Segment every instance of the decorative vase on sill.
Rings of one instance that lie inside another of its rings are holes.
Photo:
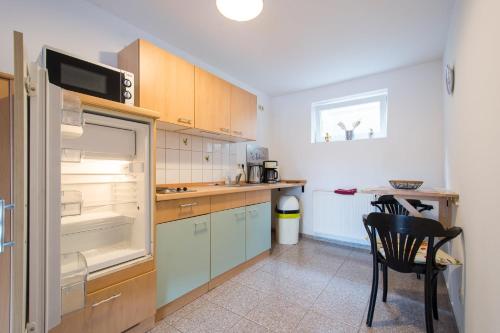
[[[354,130],[360,125],[361,121],[359,120],[352,124],[352,129],[348,130],[347,129],[343,122],[339,122],[337,125],[343,130],[345,131],[346,140],[348,141],[353,140],[354,136]]]

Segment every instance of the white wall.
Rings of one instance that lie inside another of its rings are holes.
[[[312,191],[316,189],[326,189],[347,188],[386,185],[389,179],[422,179],[426,186],[444,186],[442,133],[443,129],[442,102],[442,65],[440,61],[436,61],[337,84],[274,98],[271,104],[272,111],[271,124],[270,152],[271,158],[279,161],[282,178],[307,180],[306,193],[301,196],[304,214],[302,230],[304,234],[313,234],[312,221]],[[388,137],[384,139],[361,140],[357,141],[311,144],[311,103],[323,100],[376,90],[384,88],[389,89],[388,120]]]
[[[28,56],[31,61],[36,60],[41,50],[42,46],[46,44],[75,54],[93,61],[98,61],[115,67],[117,63],[117,52],[138,38],[145,38],[173,53],[178,55],[197,65],[206,69],[237,85],[249,90],[258,95],[258,103],[268,109],[269,99],[265,94],[229,76],[222,71],[207,64],[198,58],[186,53],[172,45],[135,27],[88,2],[80,0],[6,0],[2,3],[2,17],[0,21],[0,42],[2,53],[0,60],[0,72],[13,73],[13,44],[12,31],[16,30],[24,33],[25,44],[28,50]],[[266,144],[268,137],[268,112],[259,111],[257,122],[257,138],[260,144]]]
[[[461,332],[499,332],[498,318],[500,311],[500,262],[497,257],[499,250],[500,220],[497,209],[499,200],[498,191],[500,184],[500,155],[498,146],[500,142],[500,82],[500,46],[498,35],[500,31],[500,2],[496,0],[457,0],[445,55],[443,62],[456,65],[456,88],[453,97],[445,95],[444,102],[445,126],[446,186],[460,193],[460,198],[456,216],[456,224],[464,229],[464,238],[453,243],[453,255],[464,258],[465,264],[465,324],[462,328]],[[464,315],[458,302],[461,298],[459,274],[455,274],[448,280],[451,298],[457,301],[454,308],[460,322]]]

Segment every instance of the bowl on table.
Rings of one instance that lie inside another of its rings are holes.
[[[409,180],[389,180],[390,185],[394,188],[397,189],[411,190],[415,190],[419,188],[424,182],[423,181]]]

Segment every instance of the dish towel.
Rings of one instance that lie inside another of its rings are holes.
[[[338,189],[334,191],[334,193],[342,195],[353,195],[357,193],[357,189],[353,188],[355,189]]]

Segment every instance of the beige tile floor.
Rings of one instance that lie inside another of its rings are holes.
[[[423,293],[423,280],[417,280],[414,274],[401,274],[389,271],[389,290],[387,303],[381,302],[381,292],[379,290],[372,329],[365,325],[371,282],[371,257],[367,251],[338,246],[303,238],[298,245],[292,246],[274,245],[271,257],[255,265],[161,321],[149,332],[154,333],[228,332],[368,332],[425,332]],[[435,332],[457,332],[445,285],[441,280],[438,293],[440,313],[440,321],[434,321]]]

